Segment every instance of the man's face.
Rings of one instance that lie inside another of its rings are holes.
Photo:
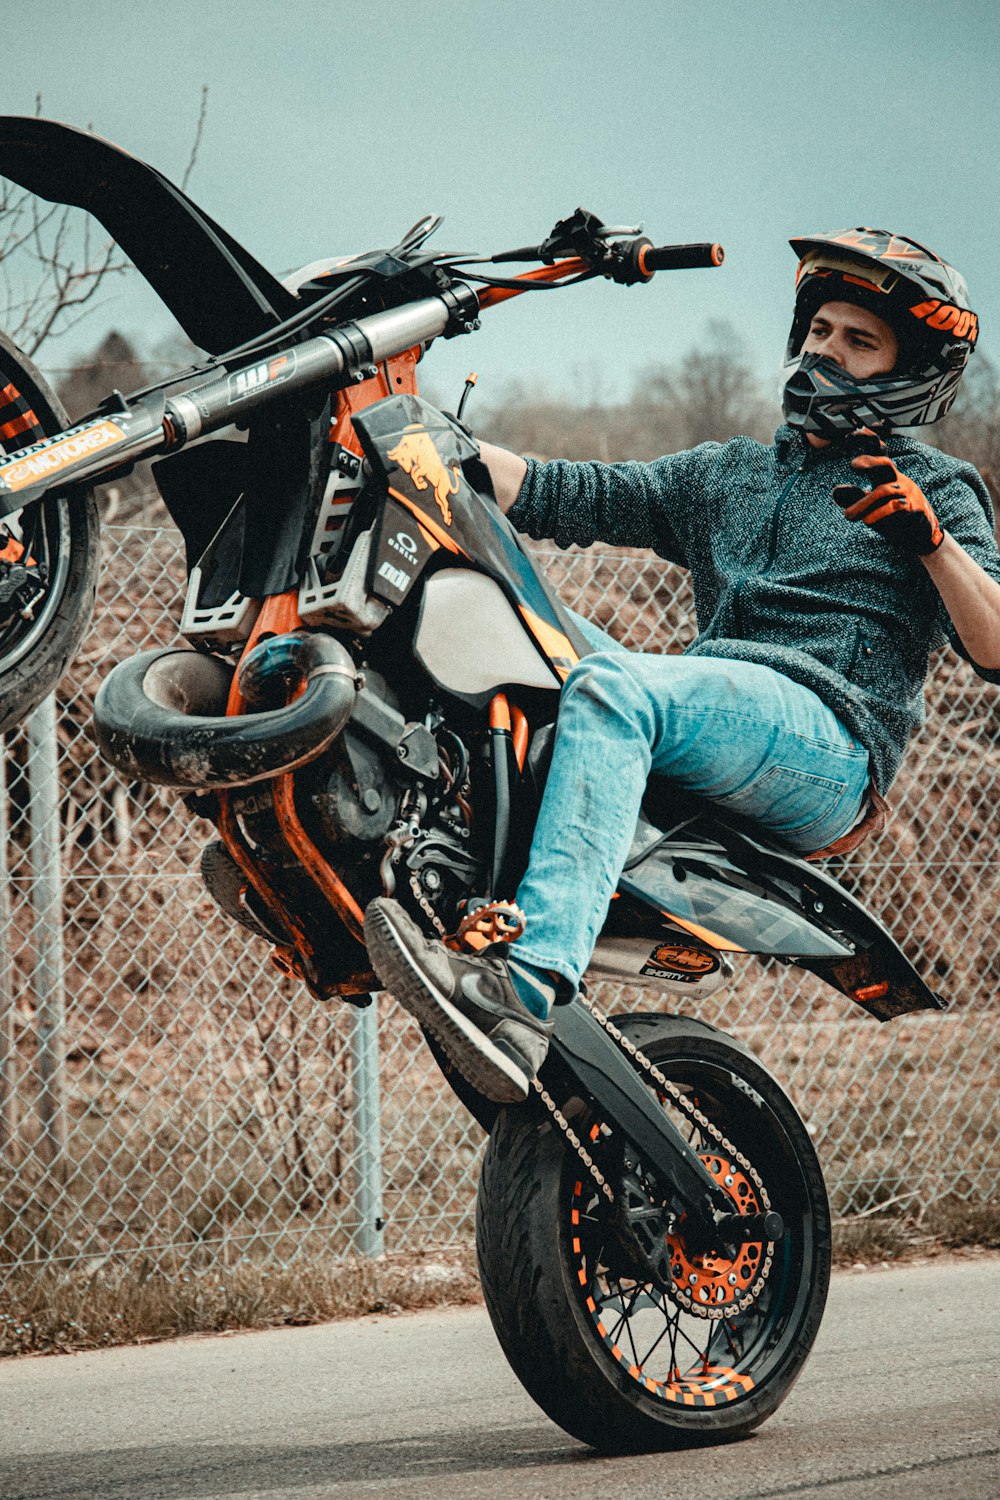
[[[877,315],[861,307],[842,301],[832,301],[822,305],[812,320],[801,349],[801,354],[816,354],[830,359],[855,379],[863,380],[891,373],[898,358],[898,341],[891,327]]]

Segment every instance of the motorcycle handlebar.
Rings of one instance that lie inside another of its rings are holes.
[[[722,265],[724,258],[724,249],[719,243],[701,242],[688,244],[655,247],[648,243],[641,246],[638,255],[638,268],[643,275],[650,275],[657,271],[666,270],[705,268]]]
[[[530,271],[506,286],[482,288],[478,294],[466,285],[338,325],[299,344],[277,345],[234,368],[220,367],[185,390],[154,394],[101,409],[81,424],[24,451],[0,458],[0,517],[42,497],[52,487],[103,480],[124,467],[221,428],[266,404],[330,382],[366,379],[378,363],[417,344],[477,327],[477,312],[526,290],[535,281],[555,282],[595,272],[586,260],[571,257]],[[724,253],[718,244],[653,247],[648,241],[633,241],[621,273],[609,272],[618,281],[648,280],[656,270],[721,265]]]

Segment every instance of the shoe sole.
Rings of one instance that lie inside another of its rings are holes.
[[[377,911],[366,917],[366,936],[375,936],[384,946],[376,966],[379,977],[399,1002],[438,1042],[449,1059],[468,1082],[487,1098],[496,1103],[521,1103],[527,1098],[531,1081],[528,1075],[465,1016],[417,967],[404,941],[385,912]]]

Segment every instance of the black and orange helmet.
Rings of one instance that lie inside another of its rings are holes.
[[[914,240],[882,230],[859,228],[795,238],[789,242],[799,259],[795,309],[785,359],[798,365],[783,389],[783,410],[788,423],[830,439],[865,426],[878,430],[929,424],[943,417],[953,403],[978,335],[978,317],[971,309],[965,280],[953,267]],[[800,354],[810,323],[820,307],[830,301],[844,301],[865,307],[887,322],[899,340],[899,355],[893,372],[859,382],[825,356]]]

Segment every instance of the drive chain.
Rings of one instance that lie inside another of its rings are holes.
[[[720,1154],[726,1155],[740,1167],[754,1183],[764,1212],[770,1211],[770,1199],[759,1173],[748,1159],[698,1107],[593,1003],[589,1002],[586,1007],[600,1026],[634,1062],[655,1088],[717,1144]],[[586,1147],[542,1084],[536,1078],[533,1084],[536,1094],[608,1203],[615,1202],[614,1190]],[[762,1290],[772,1264],[774,1243],[768,1242],[760,1274],[744,1296],[724,1309],[699,1305],[675,1282],[669,1294],[685,1310],[702,1318],[718,1320],[749,1308]]]

